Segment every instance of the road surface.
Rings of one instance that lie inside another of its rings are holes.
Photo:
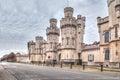
[[[16,76],[14,77],[18,79],[16,80],[120,80],[120,73],[113,73],[97,72],[92,72],[82,71],[74,70],[64,69],[58,68],[46,67],[33,65],[27,64],[11,63],[5,63],[1,64],[3,65],[5,69],[9,71],[13,76]]]

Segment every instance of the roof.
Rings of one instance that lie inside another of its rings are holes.
[[[95,50],[101,48],[99,46],[99,42],[95,42],[92,44],[84,44],[83,47],[83,51],[90,50]]]

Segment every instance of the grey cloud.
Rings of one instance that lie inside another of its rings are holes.
[[[23,50],[23,49],[27,49],[26,46],[27,41],[34,40],[34,37],[38,35],[40,35],[44,36],[45,39],[46,37],[46,33],[45,33],[47,25],[48,27],[49,25],[49,19],[53,17],[57,18],[58,20],[58,26],[60,25],[59,21],[64,15],[64,7],[68,6],[67,5],[67,2],[68,0],[0,0],[0,49],[19,49],[19,48]],[[87,17],[85,35],[85,42],[87,43],[91,43],[96,40],[98,41],[99,40],[99,36],[97,32],[98,30],[97,26],[96,17],[101,16],[103,17],[107,15],[107,8],[106,1],[104,0],[69,0],[69,5],[69,6],[73,7],[75,11],[73,12],[75,13],[74,15],[75,17],[78,13]],[[98,37],[93,37],[96,36]]]

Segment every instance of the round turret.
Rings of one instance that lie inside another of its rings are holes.
[[[36,41],[43,40],[43,37],[39,36],[36,36]]]
[[[75,10],[71,7],[67,7],[64,9],[65,17],[72,17],[73,15],[73,11]]]
[[[57,23],[57,19],[53,18],[52,18],[49,20],[51,24],[53,22]]]
[[[64,12],[73,12],[73,8],[71,7],[66,7],[64,10]]]
[[[57,19],[53,18],[52,17],[49,21],[50,23],[50,27],[56,27],[57,23]]]
[[[82,16],[81,15],[77,15],[77,19],[81,19]]]

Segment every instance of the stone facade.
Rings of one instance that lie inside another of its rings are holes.
[[[25,63],[29,63],[30,62],[29,59],[29,55],[27,54],[22,54],[18,52],[17,54],[16,52],[16,62],[21,63],[19,62]]]
[[[28,49],[30,56],[31,62],[38,62],[42,61],[46,62],[53,61],[68,63],[69,62],[73,62],[73,63],[81,61],[89,65],[94,65],[100,63],[98,64],[104,63],[105,65],[109,65],[113,64],[118,65],[116,64],[120,63],[120,0],[109,0],[107,1],[108,5],[109,16],[108,16],[104,18],[98,17],[97,19],[99,31],[100,42],[96,42],[92,44],[85,44],[83,43],[85,24],[85,17],[83,17],[80,15],[78,15],[76,19],[73,15],[74,9],[70,7],[66,7],[64,10],[64,16],[60,21],[60,30],[57,26],[57,20],[54,18],[50,19],[50,26],[46,28],[47,41],[43,40],[43,38],[42,37],[38,37],[36,38],[36,42],[32,42],[34,41],[28,43]],[[59,43],[59,36],[61,39],[60,38],[61,43]],[[37,57],[34,56],[36,55]]]
[[[99,17],[97,18],[99,30],[100,38],[100,50],[101,58],[102,62],[105,62],[103,63],[107,65],[114,64],[118,64],[120,61],[120,46],[119,48],[120,44],[120,0],[108,0],[107,4],[108,3],[109,16],[108,16],[104,18]]]
[[[59,42],[59,38],[60,32],[59,28],[57,26],[57,20],[55,18],[51,18],[50,21],[50,27],[47,27],[46,31],[47,39],[47,43],[46,47],[47,47],[46,51],[45,55],[46,53],[46,59],[47,63],[49,61],[56,61],[57,51],[57,46]]]
[[[61,55],[61,58],[62,62],[75,62],[75,60],[79,60],[80,59],[79,56],[80,55],[82,50],[81,46],[83,42],[83,38],[85,25],[85,17],[83,17],[80,15],[77,16],[77,20],[74,16],[73,18],[73,10],[74,12],[73,8],[69,7],[66,7],[64,10],[64,16],[65,14],[64,19],[63,17],[60,21],[61,35],[61,42],[62,40],[61,46],[61,50],[59,55]]]
[[[83,44],[82,48],[83,46],[83,48],[81,56],[82,62],[87,65],[95,65],[101,62],[100,50],[99,43],[100,42],[95,42],[92,44]]]
[[[35,42],[31,41],[29,42],[28,43],[28,48],[29,58],[32,63],[36,62],[35,61],[35,53],[36,55],[35,46]]]
[[[43,37],[39,36],[36,36],[36,42],[31,41],[29,42],[28,43],[28,48],[30,61],[33,63],[41,63],[43,59],[42,60],[43,56],[43,44],[44,42]]]

